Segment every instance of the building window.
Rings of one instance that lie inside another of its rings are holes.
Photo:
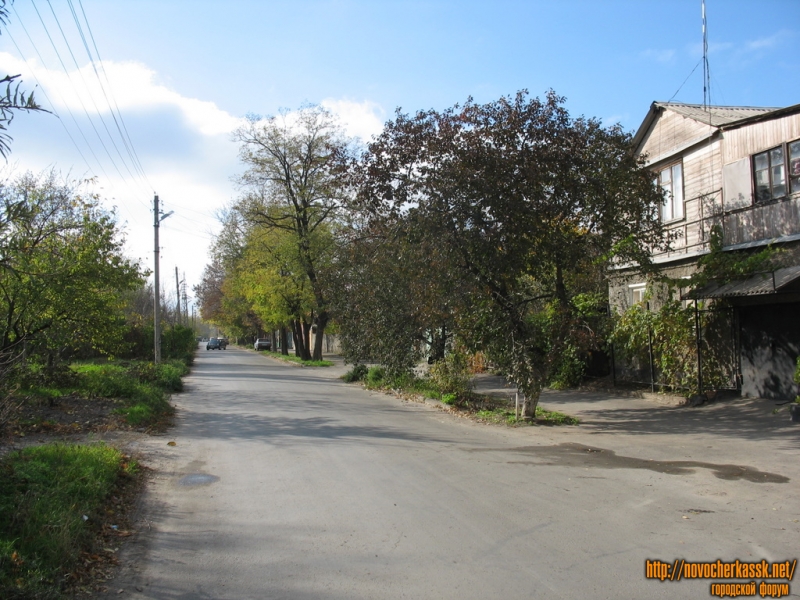
[[[637,284],[629,284],[629,300],[631,306],[644,303],[646,298],[646,283],[639,283]]]
[[[757,202],[765,202],[785,196],[787,192],[784,153],[784,147],[780,146],[753,156],[753,161]]]
[[[666,167],[659,171],[657,178],[657,182],[661,188],[665,191],[664,201],[661,209],[662,221],[667,222],[684,218],[684,198],[683,187],[682,166],[681,162],[673,165]]]
[[[788,144],[789,150],[789,173],[791,192],[794,193],[800,192],[800,140],[797,140]]]

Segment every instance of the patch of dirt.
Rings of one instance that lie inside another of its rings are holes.
[[[11,449],[54,441],[68,441],[70,438],[90,433],[98,434],[98,438],[102,440],[102,434],[120,431],[135,431],[143,433],[161,432],[171,425],[172,419],[167,416],[159,422],[148,427],[133,426],[127,423],[122,415],[115,412],[124,405],[123,401],[104,398],[86,399],[75,394],[58,398],[52,403],[47,400],[33,399],[18,399],[8,408],[5,422],[0,424],[0,456]]]

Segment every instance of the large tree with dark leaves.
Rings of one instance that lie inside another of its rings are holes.
[[[647,168],[634,156],[630,136],[618,127],[603,127],[599,120],[569,117],[562,98],[551,92],[543,99],[531,98],[524,91],[488,104],[467,103],[439,112],[431,110],[410,116],[399,111],[366,152],[355,171],[358,209],[374,223],[397,222],[416,229],[416,235],[435,241],[450,270],[473,292],[461,296],[465,304],[459,311],[459,336],[473,348],[485,351],[493,362],[502,368],[526,395],[525,416],[533,416],[541,389],[551,376],[567,346],[587,337],[585,291],[593,291],[598,299],[598,284],[610,259],[647,266],[652,248],[665,246],[665,234],[659,219],[660,195]]]

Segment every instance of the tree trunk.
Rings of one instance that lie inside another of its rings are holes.
[[[324,311],[317,316],[316,323],[315,344],[314,342],[313,360],[323,360],[322,355],[324,336],[324,331],[329,319],[328,313]]]
[[[296,356],[302,359],[303,357],[303,338],[302,325],[300,319],[292,320],[292,331],[294,344],[295,356]]]
[[[311,360],[311,355],[309,347],[310,325],[309,323],[302,319],[297,319],[292,321],[293,333],[295,344],[295,355],[304,360]]]
[[[282,325],[280,328],[280,346],[282,355],[288,355],[288,334],[286,326]]]
[[[303,341],[304,344],[302,356],[303,360],[311,360],[310,340],[311,328],[311,323],[307,321],[303,320],[301,323],[302,327]]]
[[[272,329],[270,333],[270,337],[271,349],[272,353],[277,351],[277,337],[274,329]]]
[[[537,393],[535,397],[531,398],[527,395],[523,394],[523,401],[521,413],[521,418],[525,420],[531,420],[535,419],[536,411],[540,397]]]

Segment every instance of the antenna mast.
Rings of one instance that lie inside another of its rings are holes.
[[[702,22],[703,54],[703,103],[704,109],[708,109],[711,103],[710,90],[710,74],[708,62],[708,50],[707,27],[706,19],[705,0],[701,0]]]

